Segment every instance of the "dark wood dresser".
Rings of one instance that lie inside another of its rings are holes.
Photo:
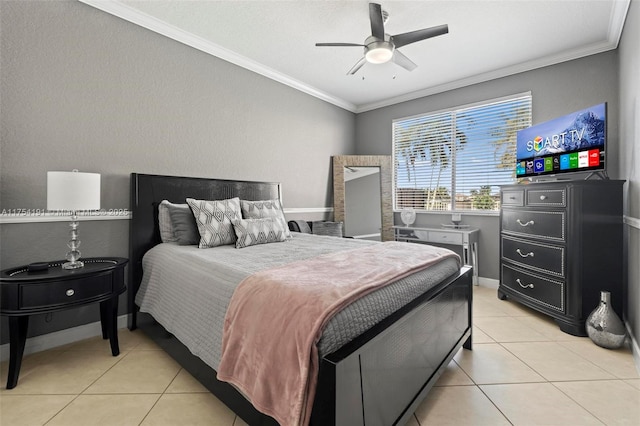
[[[509,298],[553,317],[562,331],[579,336],[586,336],[584,324],[587,317],[598,304],[601,290],[610,291],[614,310],[621,318],[623,302],[623,228],[622,213],[624,180],[584,180],[580,181],[564,181],[501,186],[500,280],[498,296],[502,300]]]

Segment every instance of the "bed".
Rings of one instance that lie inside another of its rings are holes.
[[[429,288],[359,333],[336,345],[328,345],[320,352],[316,391],[310,416],[310,425],[378,425],[405,424],[460,348],[471,349],[471,322],[472,288],[470,267],[464,266],[435,280]],[[158,222],[158,206],[161,201],[183,202],[188,197],[210,200],[219,200],[237,197],[244,200],[264,200],[281,199],[281,188],[279,183],[239,181],[154,175],[131,173],[131,205],[129,286],[128,300],[130,316],[129,328],[142,330],[224,403],[250,425],[278,425],[273,418],[258,411],[234,386],[218,380],[210,359],[193,346],[189,339],[180,336],[166,320],[141,311],[135,297],[143,281],[143,259],[147,253],[168,252],[168,257],[178,257],[176,248],[161,244]],[[293,236],[292,241],[278,246],[298,244],[308,248],[315,240],[320,247],[329,239],[334,244],[348,244],[347,240],[333,237],[319,237],[299,234]]]

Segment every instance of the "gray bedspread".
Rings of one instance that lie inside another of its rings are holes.
[[[196,246],[180,246],[174,243],[157,245],[144,255],[143,262],[143,278],[135,300],[141,311],[149,313],[192,352],[212,368],[217,369],[221,357],[222,335],[225,314],[235,287],[245,278],[255,272],[269,268],[335,251],[352,249],[375,243],[370,241],[293,233],[293,237],[285,242],[259,245],[238,249],[231,245],[199,250]],[[460,264],[458,258],[449,258],[442,262],[374,292],[353,303],[339,313],[327,324],[319,344],[320,356],[333,352],[430,288],[459,270]]]

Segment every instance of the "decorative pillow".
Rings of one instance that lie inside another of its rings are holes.
[[[286,241],[285,230],[280,221],[276,218],[261,218],[259,219],[242,219],[234,222],[234,229],[237,237],[236,244],[236,248],[242,248],[254,245]]]
[[[274,218],[281,222],[285,235],[285,237],[290,238],[291,236],[280,202],[277,198],[273,200],[249,201],[245,200],[241,200],[242,217],[246,219],[271,218]]]
[[[186,200],[193,213],[198,229],[200,235],[199,248],[206,248],[229,244],[233,244],[236,240],[236,236],[233,227],[233,222],[242,219],[239,198],[236,197],[231,199],[210,201],[208,200],[198,200],[191,198],[187,198]]]
[[[172,203],[167,200],[163,200],[159,205],[158,210],[158,219],[161,239],[163,243],[176,242],[181,245],[189,245],[198,244],[200,238],[197,226],[191,210],[187,204],[176,204]]]

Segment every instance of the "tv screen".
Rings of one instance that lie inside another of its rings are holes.
[[[516,173],[516,178],[526,178],[547,175],[601,170],[605,170],[606,120],[606,102],[522,130],[517,132]]]

